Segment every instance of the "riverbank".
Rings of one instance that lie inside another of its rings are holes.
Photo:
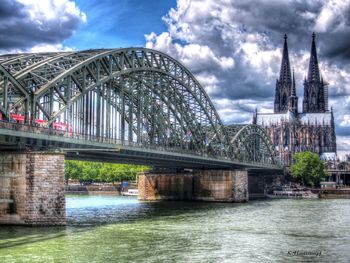
[[[65,192],[66,194],[87,195],[94,195],[98,194],[113,195],[119,196],[120,194],[120,185],[109,185],[103,184],[97,185],[93,184],[87,185],[74,184],[72,185],[66,185],[65,188]]]
[[[350,188],[343,188],[339,189],[328,189],[320,190],[319,193],[319,197],[323,199],[350,199]]]
[[[118,196],[122,194],[122,192],[126,192],[130,189],[137,189],[137,185],[136,182],[132,181],[122,181],[124,182],[110,183],[87,183],[69,182],[69,183],[65,185],[65,194],[89,195],[113,195]]]

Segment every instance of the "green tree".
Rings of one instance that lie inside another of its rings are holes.
[[[115,164],[95,162],[78,161],[70,160],[66,160],[65,165],[65,179],[73,179],[81,181],[90,182],[108,182],[125,181],[136,180],[137,173],[151,169],[147,166],[136,165],[126,164]]]
[[[293,177],[298,181],[304,185],[313,187],[315,186],[319,186],[320,181],[324,180],[327,174],[325,167],[324,162],[320,160],[319,156],[316,154],[308,151],[306,152],[301,152],[294,155],[293,160],[294,158],[294,163],[291,167],[291,173]]]
[[[66,160],[65,163],[65,178],[66,180],[71,179],[80,180],[83,173],[82,168],[83,170],[83,163],[79,161],[70,160]]]

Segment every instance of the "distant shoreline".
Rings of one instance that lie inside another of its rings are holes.
[[[65,185],[65,194],[90,195],[96,194],[105,195],[113,195],[120,196],[122,191],[124,190],[125,191],[129,188],[137,188],[137,185],[133,182],[127,182],[127,187],[122,187],[122,183],[110,184],[111,183],[85,184],[77,184],[77,183]]]

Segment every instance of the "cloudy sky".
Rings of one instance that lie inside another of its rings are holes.
[[[312,32],[316,32],[316,37],[321,73],[324,79],[329,83],[330,105],[334,108],[338,148],[340,153],[350,152],[350,0],[206,0],[194,1],[186,0],[74,0],[0,0],[0,53],[52,51],[61,50],[79,50],[95,48],[112,48],[136,46],[144,46],[157,49],[169,54],[178,59],[192,71],[211,97],[224,123],[250,123],[255,108],[263,112],[272,112],[275,84],[280,68],[283,35],[287,32],[291,65],[295,70],[300,107],[303,94],[303,80],[307,72]]]

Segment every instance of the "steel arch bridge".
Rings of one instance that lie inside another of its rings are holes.
[[[263,130],[257,126],[244,127],[231,139],[229,131],[222,123],[210,99],[203,88],[190,72],[179,62],[164,53],[154,50],[142,48],[127,48],[125,49],[106,49],[69,52],[21,54],[12,54],[0,56],[0,105],[1,129],[4,136],[3,143],[20,142],[22,146],[31,147],[39,141],[42,148],[82,148],[80,141],[95,143],[88,146],[103,151],[105,145],[124,145],[130,147],[172,152],[177,151],[182,153],[209,159],[218,159],[260,166],[277,166],[271,143]],[[57,137],[65,137],[57,140],[56,144],[50,143]],[[13,132],[21,132],[15,136]],[[42,135],[49,136],[43,139]]]

